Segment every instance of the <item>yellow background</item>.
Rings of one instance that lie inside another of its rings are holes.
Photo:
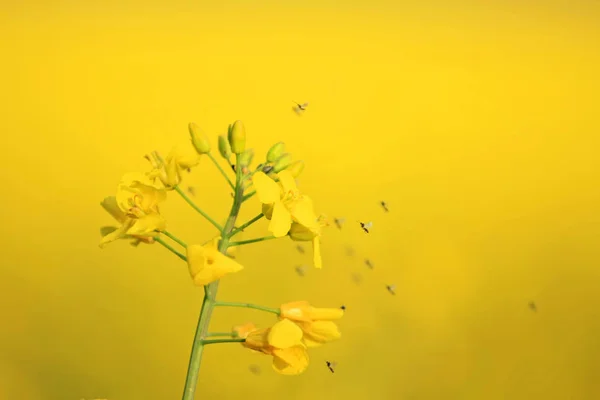
[[[398,1],[253,1],[7,2],[2,3],[0,84],[2,256],[0,272],[0,399],[84,399],[135,400],[180,398],[203,290],[192,285],[185,265],[158,245],[133,248],[123,241],[99,250],[99,227],[114,222],[98,205],[103,197],[114,194],[121,174],[149,167],[142,156],[155,149],[167,153],[173,144],[187,143],[187,123],[194,120],[215,138],[235,119],[243,120],[258,160],[274,142],[283,140],[295,157],[308,163],[299,183],[322,213],[347,218],[345,229],[329,228],[323,239],[324,268],[299,277],[293,267],[310,262],[310,251],[301,256],[289,239],[243,247],[239,257],[247,269],[222,281],[219,299],[273,305],[304,298],[319,306],[347,306],[342,340],[312,351],[310,368],[299,377],[278,376],[271,370],[269,357],[252,354],[236,344],[208,347],[202,366],[197,399],[565,399],[600,399],[600,246],[599,74],[600,8],[595,1],[412,2]],[[230,202],[229,190],[207,159],[185,181],[198,189],[197,203],[223,221]],[[192,244],[213,236],[212,228],[173,194],[163,210],[172,232]],[[272,317],[252,310],[218,309],[212,330],[227,330],[233,324],[251,320],[266,326]],[[291,112],[292,101],[311,103],[303,118]],[[259,212],[256,198],[242,212],[242,221]],[[372,234],[363,234],[356,221],[373,220]],[[248,238],[266,233],[264,222],[243,234]],[[335,375],[326,370],[325,359],[339,363]],[[258,377],[248,371],[253,362],[262,368]],[[396,297],[385,291],[386,284],[397,285]],[[389,202],[389,215],[378,206],[380,199]],[[364,258],[372,259],[375,269],[365,267]],[[537,314],[528,309],[529,301],[537,303]]]

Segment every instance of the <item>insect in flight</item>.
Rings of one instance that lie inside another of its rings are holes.
[[[190,195],[195,196],[196,192],[195,188],[191,186],[187,188],[187,190]]]
[[[537,312],[537,308],[536,304],[532,301],[530,302],[529,303],[529,307],[533,312]]]
[[[370,259],[365,259],[365,264],[369,269],[373,269],[374,267],[374,266]]]
[[[372,222],[362,223],[364,222],[359,222],[359,223],[361,227],[365,233],[369,233],[369,228],[370,230],[373,224]]]
[[[299,116],[303,114],[303,112],[305,112],[308,105],[308,103],[298,104],[300,103],[294,102],[296,104],[293,108],[293,111]]]
[[[334,218],[334,223],[336,224],[337,228],[341,230],[342,228],[342,226],[345,222],[345,218]]]
[[[260,375],[261,371],[261,370],[259,366],[255,364],[251,364],[249,367],[249,371],[255,375]]]
[[[356,273],[355,272],[352,276],[352,278],[353,282],[357,285],[360,285],[362,281],[362,276],[360,274]]]
[[[347,246],[346,249],[346,254],[349,258],[350,257],[354,256],[355,252],[353,248],[349,246]]]
[[[302,265],[295,267],[295,269],[296,273],[300,276],[304,276],[306,272],[306,266]]]
[[[297,245],[296,248],[298,251],[299,252],[302,254],[306,253],[305,252],[304,248],[300,245]]]
[[[396,291],[396,285],[387,285],[386,288],[392,295],[395,295],[396,294],[395,289]]]
[[[347,306],[343,305],[339,308],[342,309],[344,312],[346,309],[346,307]]]
[[[381,201],[380,204],[384,210],[385,212],[389,212],[389,210],[386,202],[385,201]]]
[[[334,370],[337,365],[337,363],[335,362],[326,361],[326,364],[329,370],[333,373],[336,371]]]

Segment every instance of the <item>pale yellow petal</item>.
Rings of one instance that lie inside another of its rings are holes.
[[[283,375],[298,375],[305,371],[309,363],[309,357],[306,349],[302,346],[296,346],[283,350],[277,349],[273,351],[273,361],[272,365],[275,371]]]
[[[310,322],[299,323],[304,335],[305,342],[308,339],[317,342],[324,343],[332,341],[341,338],[341,333],[338,327],[334,322],[330,321],[314,321]]]
[[[188,267],[194,283],[199,286],[203,286],[220,279],[226,275],[238,272],[244,267],[232,259],[220,253],[210,245],[204,246],[192,245],[187,248]]]
[[[106,197],[101,203],[101,206],[119,222],[122,223],[125,221],[126,217],[125,213],[118,207],[117,201],[115,196]]]
[[[265,174],[259,171],[253,175],[252,180],[254,186],[258,197],[260,202],[264,204],[270,204],[275,202],[279,200],[281,195],[280,189],[276,182],[274,181]]]
[[[311,320],[336,320],[342,318],[344,315],[344,310],[337,308],[319,308],[311,307],[307,313]]]
[[[125,224],[121,225],[121,226],[107,235],[103,236],[99,244],[100,248],[104,248],[108,244],[122,238],[126,237],[126,232],[130,227],[132,223],[132,220],[127,220]]]
[[[290,238],[295,241],[312,241],[318,233],[314,230],[312,230],[303,225],[296,222],[293,222],[290,228],[289,233]]]
[[[302,197],[295,201],[289,206],[292,217],[295,221],[304,226],[311,229],[319,229],[320,227],[316,213],[314,211],[312,200],[306,196],[302,196]]]
[[[308,336],[304,336],[303,338],[303,342],[306,346],[308,348],[314,348],[322,346],[324,343],[313,340],[309,337]]]
[[[291,227],[292,219],[289,212],[282,203],[278,201],[274,204],[273,212],[270,223],[268,229],[275,237],[282,237],[287,235]]]
[[[285,192],[292,191],[294,192],[298,190],[297,187],[295,180],[293,176],[290,171],[286,170],[283,170],[277,174],[278,177],[281,185],[284,191]]]
[[[313,240],[313,259],[314,267],[318,269],[322,269],[322,258],[320,248],[320,238],[319,236],[315,236]]]
[[[284,349],[300,344],[303,334],[301,328],[293,322],[287,319],[283,319],[272,326],[268,336],[268,341],[270,345],[276,348]]]
[[[127,231],[127,235],[138,236],[142,236],[150,234],[157,231],[162,231],[166,229],[166,221],[161,215],[157,214],[149,214],[137,219],[136,219],[132,226]]]

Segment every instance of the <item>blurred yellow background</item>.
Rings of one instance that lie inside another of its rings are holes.
[[[291,240],[270,241],[241,248],[240,259],[247,269],[222,281],[219,299],[273,305],[303,298],[318,306],[347,306],[342,340],[311,351],[311,367],[300,377],[277,376],[268,357],[253,354],[236,344],[213,345],[205,351],[197,399],[544,399],[600,399],[600,271],[600,185],[599,134],[600,6],[594,1],[413,2],[399,1],[245,1],[10,2],[3,0],[0,27],[2,51],[0,121],[2,133],[2,258],[0,270],[0,399],[67,400],[103,398],[111,400],[180,399],[203,290],[193,286],[185,265],[159,245],[132,247],[124,240],[99,250],[99,226],[114,224],[98,203],[114,193],[122,173],[149,168],[142,155],[156,149],[166,154],[174,144],[187,143],[187,122],[195,121],[215,139],[236,119],[243,120],[259,161],[271,144],[283,140],[296,158],[307,162],[299,187],[313,198],[319,212],[348,221],[342,231],[329,227],[323,239],[324,268],[299,277],[293,268],[310,262],[310,250],[300,255]],[[229,207],[229,189],[207,159],[185,181],[197,189],[196,203],[222,221]],[[214,235],[211,226],[173,194],[164,209],[171,231],[189,243],[199,243]],[[253,310],[218,309],[211,330],[220,331],[250,320],[266,327],[273,318]],[[241,222],[260,211],[256,198],[242,212]],[[267,233],[264,221],[244,233],[246,239]],[[292,112],[293,101],[310,103],[302,118]],[[374,222],[371,234],[361,232],[358,220]],[[338,362],[335,375],[326,370],[325,360]],[[383,213],[378,201],[387,200],[391,212]],[[262,368],[259,376],[248,371],[251,363]],[[364,266],[364,258],[373,260],[373,271]],[[395,283],[395,297],[385,289]]]

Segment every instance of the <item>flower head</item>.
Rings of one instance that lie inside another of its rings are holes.
[[[151,162],[153,169],[148,173],[148,177],[153,180],[159,179],[167,190],[173,190],[181,181],[182,171],[187,170],[198,165],[200,159],[199,155],[194,152],[186,151],[184,149],[176,147],[169,154],[165,161],[160,157],[157,152],[153,152],[150,156],[145,157]]]
[[[164,189],[157,187],[144,173],[130,173],[123,176],[117,190],[116,196],[106,197],[100,205],[115,218],[122,225],[102,238],[100,245],[102,247],[109,243],[122,238],[135,238],[150,243],[158,233],[166,228],[166,222],[159,212],[159,204],[167,198]]]
[[[246,341],[241,345],[255,351],[258,351],[273,357],[272,367],[279,373],[285,375],[297,375],[303,372],[308,367],[309,359],[305,346],[302,342],[303,331],[290,320],[284,319],[275,324],[270,328],[257,330],[250,332],[246,337]]]
[[[219,252],[218,248],[218,244],[221,238],[217,237],[204,245],[191,245],[187,247],[187,261],[190,274],[195,284],[199,286],[203,286],[220,279],[226,275],[237,272],[243,269],[243,266],[238,263],[231,258]]]
[[[326,343],[340,338],[341,334],[336,324],[332,321],[342,318],[344,314],[343,310],[339,308],[317,308],[312,306],[306,301],[288,302],[280,306],[280,317],[294,321],[300,328],[303,332],[303,343],[308,347],[316,347]]]

